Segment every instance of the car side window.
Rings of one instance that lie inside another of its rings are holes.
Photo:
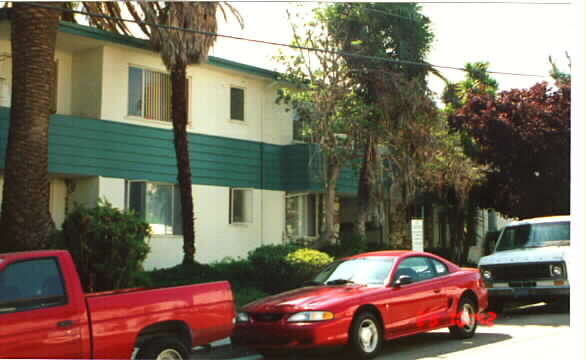
[[[30,310],[53,306],[63,305],[67,302],[63,280],[56,259],[52,258],[44,258],[17,262],[9,265],[0,273],[0,314],[4,313]]]
[[[401,275],[405,275],[410,276],[413,282],[424,280],[421,276],[425,269],[429,267],[429,265],[425,259],[425,258],[418,256],[413,256],[415,257],[410,257],[403,260],[399,263],[397,270],[394,277],[395,282]]]
[[[432,264],[435,270],[436,276],[442,276],[448,274],[448,267],[442,262],[432,258],[429,258],[429,260]]]

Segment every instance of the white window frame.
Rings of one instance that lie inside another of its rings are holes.
[[[228,96],[228,118],[231,123],[244,125],[248,125],[247,106],[246,104],[247,100],[247,88],[240,85],[230,84],[228,87],[229,91]],[[243,120],[232,118],[231,104],[232,102],[231,96],[232,92],[231,93],[232,88],[242,90],[243,92]]]
[[[285,199],[285,227],[287,227],[287,200],[294,198],[298,198],[302,197],[307,199],[303,201],[304,205],[302,217],[304,223],[301,227],[304,229],[305,233],[299,235],[295,238],[290,240],[305,239],[311,240],[318,238],[320,234],[320,202],[322,201],[321,194],[317,193],[307,192],[302,193],[292,193],[286,194]],[[308,210],[309,200],[308,200],[311,195],[315,195],[315,234],[312,235],[308,234],[309,213]],[[286,237],[290,238],[290,235],[285,228]]]
[[[173,186],[173,193],[175,190],[175,188],[178,188],[179,184],[161,182],[157,182],[145,180],[126,180],[125,189],[125,197],[124,201],[126,210],[130,210],[130,187],[132,183],[142,183],[146,186],[147,184],[160,185],[169,185]],[[171,237],[173,236],[182,238],[183,234],[162,234],[152,233],[151,237]],[[174,211],[175,207],[173,202],[171,208],[172,212],[171,217],[174,223],[175,220],[175,215]],[[171,200],[174,201],[174,195]],[[145,208],[146,206],[146,197],[145,199]],[[147,222],[149,226],[152,224]],[[144,220],[146,223],[146,217]],[[146,191],[145,193],[145,198],[146,196]]]
[[[229,188],[229,224],[234,225],[248,225],[253,223],[254,217],[254,194],[253,189],[249,188]],[[243,204],[245,213],[248,212],[249,216],[241,221],[234,221],[234,210],[235,208],[234,203],[235,199],[234,192],[236,191],[243,191],[249,193],[248,199],[250,199],[248,205],[246,202],[246,195],[244,198],[245,203]]]

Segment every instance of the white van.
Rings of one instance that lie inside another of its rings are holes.
[[[500,313],[507,302],[530,303],[543,301],[550,302],[561,300],[569,304],[570,289],[568,265],[568,260],[570,245],[570,216],[553,216],[517,221],[506,225],[500,233],[493,254],[483,257],[479,261],[479,267],[486,285],[489,291],[489,310]]]

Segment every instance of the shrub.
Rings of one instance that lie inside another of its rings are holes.
[[[88,292],[102,291],[132,287],[149,281],[141,274],[141,265],[150,250],[147,239],[150,235],[150,228],[148,224],[132,212],[128,212],[113,208],[109,202],[100,200],[97,206],[90,209],[78,206],[65,220],[61,234],[54,239],[54,243],[57,247],[64,248],[69,250],[77,267],[84,290]]]
[[[257,275],[254,267],[250,261],[245,259],[236,259],[228,257],[222,260],[222,261],[211,264],[212,268],[219,273],[219,275],[222,279],[230,281],[233,288],[260,288],[262,284]]]
[[[296,282],[302,282],[308,280],[314,276],[325,266],[334,261],[334,258],[327,254],[318,250],[306,248],[302,248],[288,254],[285,259],[289,264],[293,265]]]
[[[224,280],[221,274],[211,266],[197,263],[191,264],[180,264],[170,268],[160,269],[153,270],[149,272],[151,278],[154,286],[161,287],[176,286],[207,282]]]
[[[233,289],[235,299],[236,307],[239,308],[249,303],[269,295],[263,291],[254,287],[249,288],[245,288]]]
[[[280,245],[265,245],[257,248],[249,253],[249,259],[256,273],[256,275],[261,285],[261,289],[268,293],[276,293],[291,289],[296,286],[295,279],[291,279],[291,275],[293,271],[293,265],[286,261],[286,256],[290,253],[300,249],[300,245],[292,244],[284,244]]]

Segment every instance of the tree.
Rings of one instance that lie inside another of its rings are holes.
[[[558,89],[553,89],[545,82],[541,82],[528,89],[516,89],[500,92],[495,98],[487,94],[471,95],[463,107],[450,116],[451,122],[458,128],[467,130],[478,146],[477,160],[491,167],[486,184],[480,188],[478,196],[480,205],[486,208],[493,208],[507,216],[524,218],[538,216],[569,213],[570,197],[570,115],[571,89],[569,83],[558,82]]]
[[[317,48],[326,50],[314,53],[304,50],[297,50],[292,57],[281,54],[275,58],[287,68],[282,78],[288,86],[280,88],[278,102],[282,100],[291,105],[301,123],[304,137],[310,143],[319,145],[319,174],[323,184],[325,193],[325,224],[316,247],[333,243],[338,235],[335,226],[335,205],[337,180],[343,166],[350,166],[350,161],[356,156],[355,143],[366,120],[372,111],[371,107],[366,105],[357,94],[357,88],[350,75],[349,69],[332,36],[333,27],[327,29],[323,9],[316,9],[314,13],[315,19],[303,25],[304,32],[300,33],[298,26],[291,22],[294,34],[293,45],[306,48]]]
[[[49,9],[31,6],[35,4],[15,2],[11,13],[12,87],[10,123],[5,164],[2,209],[0,220],[0,251],[31,250],[45,247],[54,224],[49,213],[48,172],[48,133],[50,109],[50,89],[53,67],[47,65],[53,63],[54,59],[56,36],[60,14],[59,9]]]
[[[445,202],[447,208],[453,252],[452,256],[460,262],[467,261],[470,245],[476,242],[478,218],[477,214],[479,206],[475,194],[479,193],[477,189],[481,187],[483,183],[477,182],[468,192],[464,193],[448,187]],[[465,63],[466,77],[462,82],[447,84],[442,95],[442,99],[446,105],[443,113],[449,117],[454,114],[456,110],[460,109],[467,103],[471,96],[484,95],[495,97],[498,89],[498,83],[488,72],[489,62]],[[472,158],[478,153],[479,149],[472,136],[464,129],[454,126],[449,127],[455,132],[459,132],[466,155]]]
[[[382,221],[381,203],[388,197],[387,212],[390,231],[389,238],[390,246],[396,248],[410,248],[409,213],[416,195],[428,188],[442,187],[449,181],[467,186],[470,182],[479,177],[480,168],[467,161],[452,161],[465,159],[456,139],[447,132],[446,119],[440,115],[430,98],[425,79],[428,73],[439,75],[431,66],[426,65],[424,61],[433,39],[429,19],[420,13],[420,7],[415,4],[367,3],[346,3],[333,5],[328,8],[328,22],[339,30],[335,35],[345,53],[354,78],[360,83],[361,94],[367,103],[374,105],[379,110],[369,121],[367,139],[364,143],[364,157],[359,185],[360,214],[355,228],[361,238],[365,238],[364,223],[370,213]],[[382,164],[387,164],[382,170],[391,177],[383,189],[379,175]],[[456,166],[463,172],[454,172]],[[435,169],[435,173],[427,170]]]
[[[187,65],[206,63],[209,50],[215,41],[216,36],[201,33],[217,33],[217,20],[216,15],[218,8],[227,17],[220,2],[166,2],[162,4],[155,2],[139,2],[144,15],[147,23],[152,23],[166,27],[156,26],[142,27],[143,31],[147,31],[152,47],[161,54],[162,60],[171,74],[172,88],[171,102],[172,106],[172,120],[178,171],[178,179],[181,200],[184,253],[183,263],[194,263],[195,250],[194,212],[193,208],[191,171],[188,148],[187,127],[187,84],[186,71]],[[242,20],[238,12],[228,4],[224,3],[232,12],[242,25]],[[177,30],[172,30],[167,27],[176,27],[198,31],[192,32]],[[132,16],[140,17],[139,13],[135,11]]]

